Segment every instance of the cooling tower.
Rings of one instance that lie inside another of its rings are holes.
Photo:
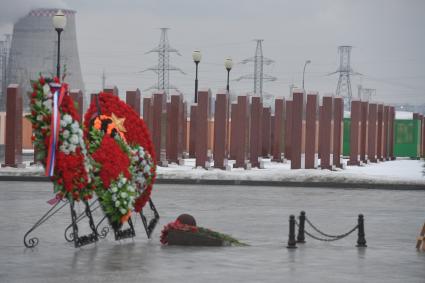
[[[37,9],[29,12],[29,14],[19,20],[14,25],[8,67],[8,83],[17,83],[22,86],[23,94],[31,91],[30,81],[38,78],[40,73],[44,76],[49,76],[51,77],[56,75],[57,56],[57,33],[54,28],[52,22],[52,17],[57,13],[58,9]],[[61,75],[66,67],[66,75],[65,81],[70,85],[70,88],[84,90],[78,51],[76,34],[75,11],[71,10],[62,10],[68,20],[65,28],[61,35]],[[28,97],[24,94],[24,109],[28,109]]]

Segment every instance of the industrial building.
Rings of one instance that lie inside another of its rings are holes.
[[[30,11],[27,15],[18,20],[14,25],[13,32],[10,44],[10,49],[7,54],[8,56],[6,68],[2,68],[2,85],[5,86],[12,83],[16,83],[20,85],[24,94],[31,91],[31,86],[30,81],[38,78],[40,73],[44,76],[48,76],[52,77],[56,74],[57,54],[57,33],[54,28],[52,22],[52,17],[57,13],[58,9],[36,9]],[[66,73],[65,81],[69,84],[72,89],[80,89],[84,91],[84,87],[79,59],[76,31],[76,22],[75,17],[76,11],[70,10],[62,10],[68,20],[65,28],[61,35],[61,73]],[[5,88],[2,88],[0,99],[0,111],[4,111],[5,107]],[[24,109],[28,109],[28,95],[24,95]]]

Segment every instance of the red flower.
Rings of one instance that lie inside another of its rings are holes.
[[[45,84],[45,80],[44,77],[41,76],[39,80],[40,84],[43,85]]]
[[[109,188],[111,181],[116,180],[121,173],[127,178],[130,179],[131,175],[128,169],[130,164],[130,160],[128,156],[122,150],[115,140],[111,136],[105,135],[102,140],[100,147],[94,152],[92,156],[94,160],[102,165],[100,170],[99,175],[103,183],[105,189]]]

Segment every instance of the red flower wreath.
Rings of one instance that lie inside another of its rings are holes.
[[[155,157],[155,153],[152,141],[149,132],[145,123],[136,113],[132,108],[118,98],[119,97],[109,93],[101,92],[98,97],[99,106],[102,115],[110,116],[114,114],[119,117],[125,117],[124,126],[126,130],[124,134],[127,143],[131,146],[139,145],[149,152],[154,163],[156,164]],[[156,166],[151,166],[151,173],[153,177],[150,183],[145,185],[146,187],[140,196],[135,201],[135,211],[140,212],[150,198],[151,193],[156,175],[155,170]],[[93,100],[88,109],[85,115],[84,123],[86,129],[90,129],[90,121],[98,115],[98,109],[95,101]]]

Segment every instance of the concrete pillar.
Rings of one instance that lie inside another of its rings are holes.
[[[383,154],[382,159],[386,161],[389,160],[388,143],[389,145],[389,106],[384,106],[383,119],[383,151],[382,149]]]
[[[368,128],[367,130],[368,124],[369,106],[369,102],[365,101],[361,101],[361,128],[360,149],[360,159],[363,163],[367,163],[368,158],[367,155],[367,144],[368,137],[367,139]]]
[[[116,96],[119,96],[119,91],[117,87],[118,86],[108,86],[104,88],[103,91],[103,92],[108,93],[110,93]]]
[[[187,104],[183,99],[185,98],[181,97],[183,98],[180,101],[179,116],[181,128],[179,129],[180,141],[181,141],[179,145],[178,151],[182,158],[188,157],[187,156],[188,151],[187,142]]]
[[[139,89],[138,88],[135,90],[126,91],[126,102],[136,113],[140,118],[140,110],[141,94]]]
[[[11,84],[7,87],[6,98],[6,110],[5,145],[5,162],[2,167],[6,166],[13,167],[24,167],[24,164],[22,162],[22,134],[23,102],[21,94],[19,85],[15,84]]]
[[[318,159],[317,148],[316,146],[318,142],[317,127],[318,120],[319,98],[317,94],[307,94],[306,113],[306,120],[305,143],[305,169],[313,169],[317,168],[318,164]]]
[[[191,105],[190,121],[189,140],[189,156],[190,158],[194,158],[196,157],[195,152],[196,154],[196,138],[197,112],[197,105]]]
[[[260,97],[252,97],[251,110],[250,136],[250,162],[252,167],[260,167],[259,158],[261,154],[261,147],[262,135],[263,135],[261,126],[262,122],[262,101]]]
[[[152,117],[153,113],[152,108],[152,99],[150,98],[143,98],[143,119],[149,130],[152,135]]]
[[[395,107],[391,106],[390,108],[389,121],[389,156],[390,160],[395,160],[394,151],[394,138],[395,140],[394,133],[394,129],[395,111]],[[424,136],[425,135],[425,131],[423,131]],[[425,149],[425,144],[424,146],[424,151]]]
[[[196,167],[201,166],[199,167],[208,168],[205,162],[209,161],[208,156],[208,122],[210,118],[210,104],[211,94],[210,90],[204,90],[198,92],[198,104],[196,114],[196,131],[195,129],[196,137],[195,153],[196,159]]]
[[[79,89],[74,89],[70,91],[70,95],[73,100],[76,107],[77,113],[79,114],[80,120],[81,122],[83,119],[83,112],[84,108],[83,95],[82,91]]]
[[[236,133],[237,134],[236,138],[237,142],[236,153],[236,161],[234,164],[234,168],[247,168],[247,149],[249,145],[249,124],[250,120],[249,109],[249,100],[247,96],[238,96],[238,105],[236,108],[236,119],[236,125],[235,125],[238,129]]]
[[[182,102],[182,95],[171,95],[171,102],[166,104],[169,104],[169,108],[167,112],[167,117],[168,121],[167,125],[168,131],[168,139],[167,143],[168,147],[167,154],[167,159],[169,163],[174,163],[179,164],[179,162],[182,157],[180,151],[179,153],[179,148],[181,148],[182,140],[182,121],[181,116],[182,108],[181,110],[182,105],[181,100]]]
[[[351,118],[350,141],[350,158],[347,164],[350,165],[360,165],[360,147],[361,125],[361,101],[353,100],[351,103]]]
[[[270,158],[271,148],[271,108],[269,107],[263,107],[262,120],[262,150],[261,155],[266,158]]]
[[[368,153],[368,159],[372,162],[377,162],[377,127],[378,105],[374,103],[370,103],[369,106],[368,130],[368,147],[367,145]]]
[[[378,108],[377,125],[377,159],[380,161],[382,161],[383,151],[383,129],[384,131],[383,124],[383,117],[384,105],[382,104],[378,104]]]
[[[282,162],[282,154],[285,150],[284,146],[285,136],[285,99],[284,98],[280,99],[275,99],[275,114],[273,120],[273,144],[272,148],[273,156],[273,161],[278,162]]]
[[[228,93],[218,93],[216,96],[215,106],[214,121],[214,139],[213,148],[214,168],[225,169],[227,156],[227,152],[226,145],[228,133],[228,117],[229,113],[228,109],[229,103],[229,97]]]
[[[165,117],[165,112],[163,107],[165,99],[165,93],[155,93],[153,94],[153,98],[152,129],[152,139],[155,149],[155,155],[157,160],[157,164],[161,166],[164,165],[165,157],[165,144],[166,128],[164,127],[165,121],[163,121]]]
[[[291,160],[291,155],[292,149],[291,145],[292,139],[292,101],[287,99],[286,103],[285,122],[285,128],[284,133],[285,131],[284,141],[285,145],[284,146],[284,155],[286,159]]]
[[[305,155],[304,150],[305,148],[303,142],[303,132],[305,132],[303,123],[305,116],[305,94],[300,91],[293,91],[292,108],[292,123],[291,132],[292,130],[291,139],[291,169],[299,169],[304,168],[304,161]]]
[[[230,151],[229,153],[230,159],[235,160],[237,155],[236,152],[237,152],[238,140],[238,132],[237,134],[238,129],[237,124],[238,124],[237,119],[237,115],[238,111],[237,106],[238,108],[238,104],[231,104],[231,113],[230,132]]]
[[[321,169],[332,169],[333,158],[331,158],[331,150],[333,147],[332,131],[333,131],[332,127],[333,113],[333,97],[329,96],[324,96],[322,99],[322,107],[320,120],[319,131],[319,141],[321,152],[321,158],[320,163]]]
[[[344,102],[342,97],[334,97],[334,111],[333,122],[334,120],[333,127],[333,165],[336,167],[341,168],[344,166],[341,162],[342,153],[343,131]]]

